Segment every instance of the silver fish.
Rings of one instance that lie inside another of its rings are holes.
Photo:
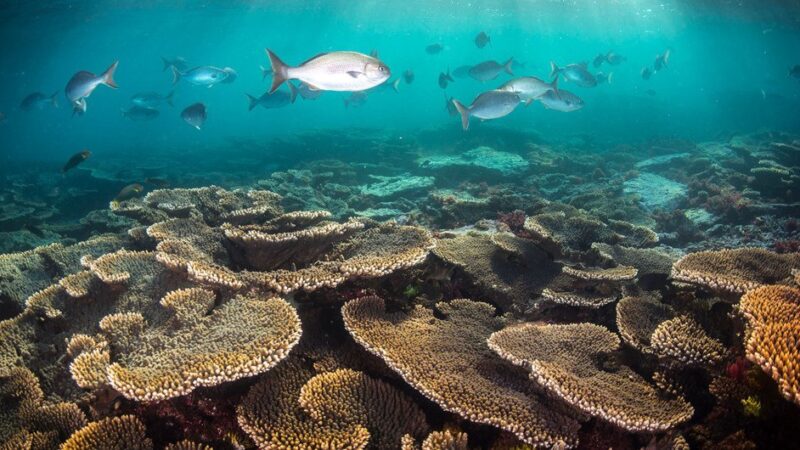
[[[456,68],[456,69],[452,71],[452,76],[456,77],[457,78],[466,78],[470,77],[470,69],[474,66],[468,65],[463,65]]]
[[[558,77],[554,78],[552,82],[548,83],[536,77],[521,77],[510,80],[497,89],[505,91],[514,92],[519,96],[520,100],[528,105],[533,101],[539,98],[546,93],[550,91],[558,92]]]
[[[148,121],[157,118],[160,114],[158,110],[153,108],[135,105],[127,109],[122,111],[123,118],[124,117],[134,121]]]
[[[272,70],[273,69],[262,66],[259,66],[260,70],[262,74],[262,80],[266,79],[267,77],[272,75]]]
[[[175,67],[172,67],[173,77],[173,84],[177,84],[182,79],[194,85],[212,87],[217,84],[224,82],[225,80],[231,73],[223,69],[211,66],[204,66],[196,67],[184,72],[180,71]]]
[[[429,45],[425,48],[425,51],[429,54],[437,54],[441,52],[444,48],[441,44],[437,43]]]
[[[503,117],[513,112],[520,103],[520,99],[518,95],[512,92],[499,90],[492,90],[480,94],[468,107],[457,100],[452,101],[461,117],[463,130],[468,130],[469,126],[469,117],[472,116],[485,120],[495,119]]]
[[[562,89],[557,94],[553,91],[549,91],[539,98],[540,102],[548,109],[564,112],[571,112],[581,109],[584,105],[584,101],[573,93]]]
[[[666,67],[667,67],[671,53],[671,49],[667,49],[663,54],[657,55],[654,61],[654,71],[657,72],[661,70]]]
[[[362,91],[379,85],[387,80],[392,75],[389,67],[377,59],[360,53],[348,51],[339,51],[320,54],[295,67],[288,66],[271,51],[266,49],[273,72],[273,78],[270,92],[274,92],[283,82],[292,79],[298,79],[314,89],[333,91]]]
[[[484,32],[482,31],[475,37],[474,41],[476,46],[481,49],[491,42],[491,38]]]
[[[612,51],[610,51],[605,55],[605,59],[609,64],[614,65],[618,65],[627,60],[628,59],[624,56],[619,54]]]
[[[189,106],[182,111],[181,118],[187,123],[198,130],[201,130],[207,118],[207,114],[205,105],[199,102]]]
[[[20,109],[24,111],[29,111],[33,109],[42,109],[46,106],[58,107],[57,96],[59,91],[57,91],[49,96],[40,92],[35,92],[25,97],[20,104]]]
[[[163,63],[163,67],[162,71],[166,71],[168,69],[173,67],[177,69],[182,72],[188,70],[188,63],[186,59],[182,57],[178,56],[172,59],[161,57]]]
[[[583,87],[593,87],[597,85],[597,79],[587,70],[587,66],[585,63],[568,65],[563,68],[559,68],[554,62],[551,62],[551,77],[555,77],[559,75],[564,76],[565,79]]]
[[[482,82],[489,81],[495,79],[500,73],[504,71],[510,75],[514,75],[512,67],[513,62],[513,58],[511,58],[503,64],[501,64],[493,60],[483,62],[471,67],[468,72],[471,77]]]
[[[295,102],[298,92],[297,88],[291,83],[287,83],[289,87],[288,92],[285,90],[279,90],[271,94],[267,92],[257,98],[246,93],[249,102],[248,110],[251,111],[257,106],[261,106],[266,109],[280,108],[286,106]]]
[[[154,92],[144,92],[135,94],[131,99],[131,103],[134,105],[145,108],[158,108],[163,102],[173,107],[173,100],[174,90],[165,95]]]
[[[115,61],[109,68],[100,75],[96,75],[87,71],[79,71],[69,80],[65,88],[65,94],[70,103],[73,107],[73,114],[83,114],[87,107],[85,99],[100,85],[105,85],[115,89],[118,87],[113,78],[114,73],[118,66],[119,61]]]

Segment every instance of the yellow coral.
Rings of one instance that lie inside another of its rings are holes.
[[[76,432],[61,446],[61,450],[153,450],[153,443],[145,434],[145,427],[135,416],[125,415],[126,416],[113,417],[90,423]]]

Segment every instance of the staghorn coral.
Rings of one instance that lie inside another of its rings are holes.
[[[527,324],[506,328],[491,335],[488,340],[488,346],[499,355],[515,364],[526,368],[530,373],[530,377],[543,387],[583,412],[610,422],[630,431],[643,431],[656,432],[671,429],[692,417],[693,409],[684,399],[665,399],[660,397],[656,390],[634,372],[625,366],[618,366],[611,370],[604,368],[601,362],[603,355],[617,350],[621,341],[616,335],[601,326],[588,323],[561,325],[543,325]]]
[[[250,390],[237,409],[237,417],[239,425],[253,440],[260,449],[277,450],[315,450],[329,449],[358,450],[367,448],[370,437],[369,431],[363,425],[339,423],[319,423],[311,420],[298,404],[298,398],[305,383],[313,377],[313,371],[297,358],[290,357],[279,365],[264,375]]]
[[[577,422],[552,407],[545,407],[529,382],[498,357],[494,356],[485,343],[485,339],[500,326],[500,321],[493,317],[494,309],[490,305],[466,300],[454,300],[448,304],[440,303],[437,308],[444,318],[440,319],[429,309],[418,307],[408,313],[390,313],[386,311],[384,301],[376,297],[364,297],[348,302],[342,309],[345,326],[359,344],[382,359],[416,389],[445,409],[475,422],[488,424],[511,432],[527,443],[537,446],[562,445],[574,445],[576,441]]]
[[[790,401],[800,405],[800,368],[798,364],[800,358],[800,289],[782,286],[765,286],[747,292],[742,298],[738,307],[747,320],[747,333],[745,344],[747,358],[757,364],[776,381],[783,396]]]
[[[788,254],[777,254],[764,249],[756,248],[740,248],[715,251],[706,251],[688,254],[679,260],[673,265],[672,278],[678,281],[689,283],[724,293],[739,295],[749,290],[763,285],[783,282],[791,277],[791,270],[800,268],[800,254],[796,253]]]
[[[689,316],[680,316],[660,323],[650,337],[651,349],[660,358],[679,365],[709,367],[719,364],[725,355],[725,348],[720,342],[708,336],[701,326]]]
[[[417,437],[423,437],[428,429],[424,414],[409,398],[388,384],[370,377],[364,373],[348,369],[341,369],[315,376],[306,383],[301,390],[298,403],[309,415],[312,419],[320,423],[331,423],[360,425],[366,428],[370,434],[369,447],[374,448],[397,448],[403,435],[407,434]]]
[[[135,416],[129,415],[114,417],[104,419],[90,423],[73,434],[59,449],[63,450],[153,450],[153,443],[145,434],[145,427]]]
[[[653,333],[661,323],[674,317],[674,312],[671,307],[649,296],[629,296],[621,299],[616,306],[616,324],[620,335],[625,343],[643,353],[652,354],[651,337]]]

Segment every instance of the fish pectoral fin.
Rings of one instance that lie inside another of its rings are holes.
[[[362,75],[362,72],[354,71],[348,71],[347,74],[351,76],[353,78],[357,78]]]

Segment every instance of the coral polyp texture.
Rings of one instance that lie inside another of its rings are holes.
[[[757,248],[740,248],[715,251],[707,251],[688,254],[674,264],[672,272],[672,278],[678,281],[701,286],[711,290],[731,294],[742,294],[748,290],[764,285],[790,281],[792,274],[792,269],[800,269],[800,253],[777,254],[768,250]]]
[[[747,320],[747,332],[745,343],[747,358],[757,364],[776,381],[781,392],[786,399],[800,405],[800,289],[783,286],[765,286],[747,292],[742,298],[739,304],[739,309]]]
[[[445,430],[443,431],[435,431],[429,434],[420,445],[411,435],[404,435],[402,441],[401,450],[468,450],[468,434],[456,431]]]
[[[649,296],[630,296],[622,298],[616,305],[616,324],[620,335],[625,343],[644,353],[653,354],[651,338],[656,329],[664,322],[674,317],[675,313],[671,307],[648,295]]]
[[[124,416],[113,417],[90,423],[73,434],[59,449],[63,450],[150,450],[154,449],[152,440],[146,437],[145,426],[135,416],[128,415]]]
[[[488,346],[499,355],[515,364],[526,368],[530,373],[530,377],[545,389],[561,398],[584,413],[595,416],[628,430],[656,432],[671,429],[691,418],[694,410],[686,400],[662,398],[655,388],[626,366],[618,365],[608,368],[603,367],[603,359],[618,349],[620,342],[618,336],[601,326],[588,323],[561,325],[540,325],[528,324],[510,327],[494,333],[488,339]]]
[[[489,335],[502,325],[494,315],[494,308],[487,304],[468,300],[457,300],[436,305],[443,318],[437,317],[432,310],[418,306],[409,312],[387,312],[384,301],[376,297],[364,297],[348,302],[342,309],[345,326],[358,343],[370,352],[381,358],[407,382],[424,395],[445,409],[472,421],[491,425],[510,432],[526,443],[537,446],[576,445],[578,422],[550,406],[545,406],[534,385],[507,363],[492,353],[485,342]]]
[[[680,365],[695,366],[713,366],[721,362],[725,354],[725,348],[720,342],[710,337],[696,321],[687,316],[680,316],[673,319],[667,320],[658,325],[650,337],[651,346],[654,353],[662,358]]]

